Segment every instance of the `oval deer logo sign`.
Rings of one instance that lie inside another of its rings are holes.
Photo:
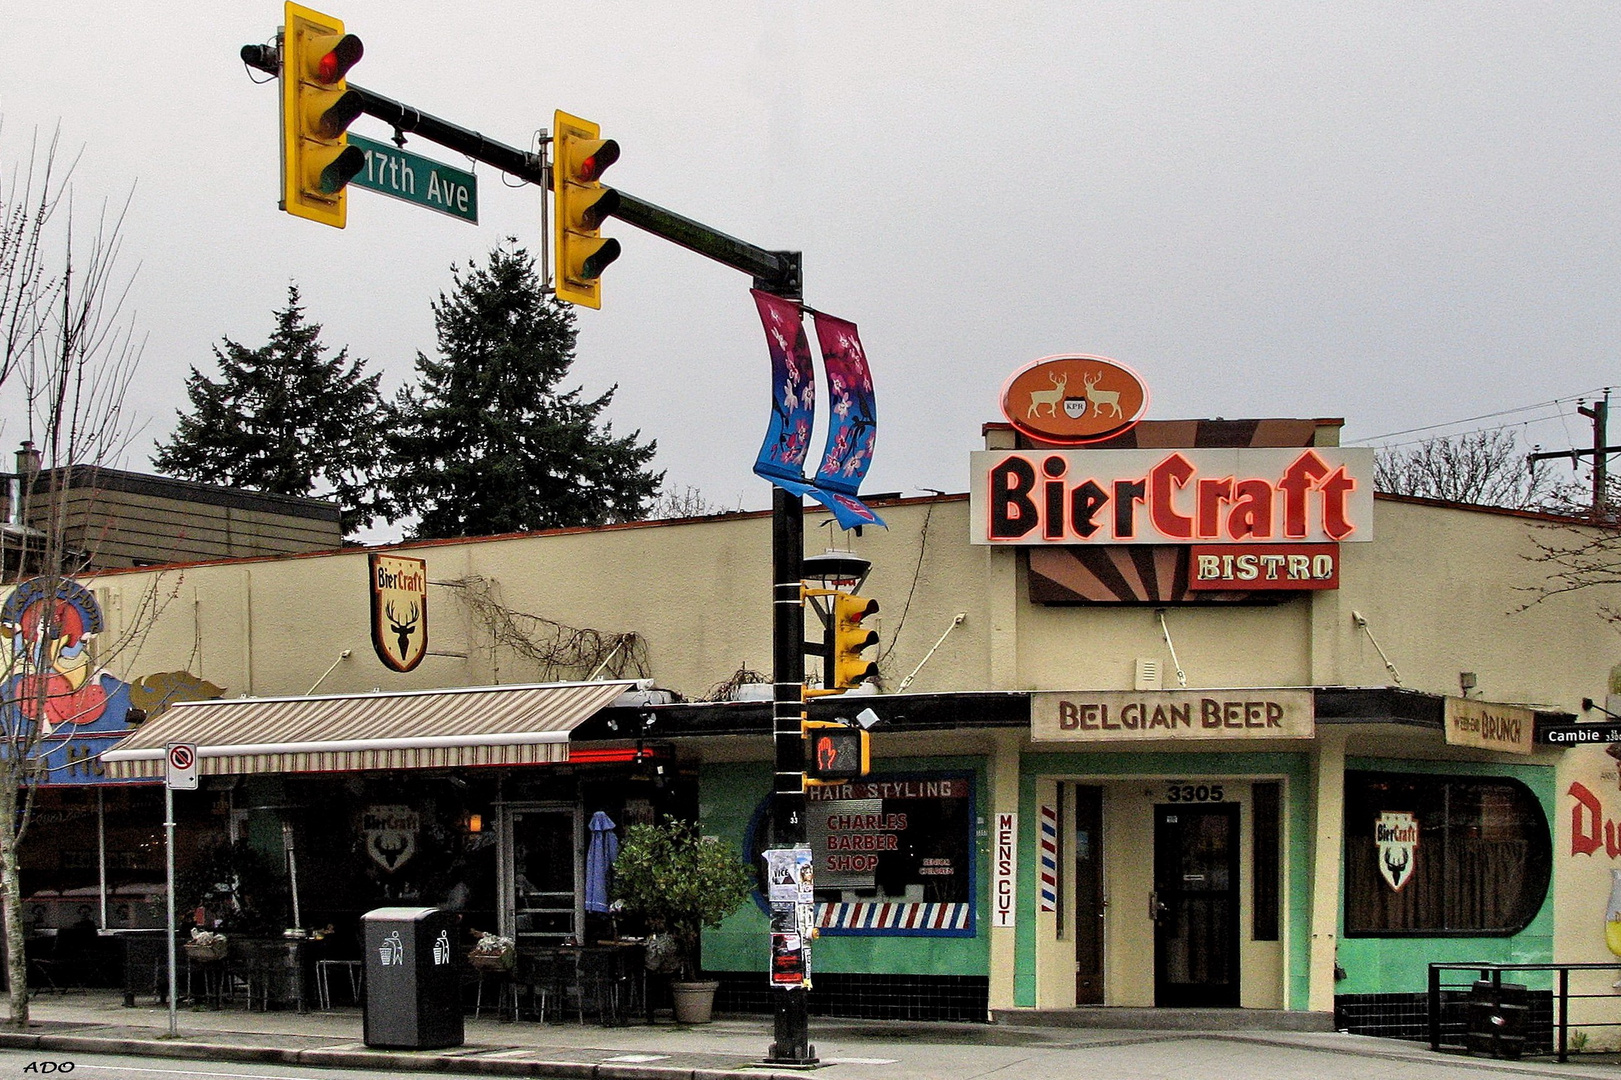
[[[1081,444],[1104,440],[1123,433],[1137,423],[1146,411],[1148,396],[1144,382],[1126,366],[1108,358],[1086,355],[1058,355],[1037,360],[1015,373],[1003,388],[1002,412],[1017,429],[1035,439],[1058,444]]]

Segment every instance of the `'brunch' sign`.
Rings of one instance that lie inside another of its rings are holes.
[[[1528,755],[1533,753],[1534,712],[1527,708],[1448,696],[1445,705],[1445,738],[1449,744]]]
[[[1032,740],[1037,741],[1121,742],[1155,740],[1301,739],[1314,737],[1314,694],[1308,689],[1257,688],[1253,689],[1141,692],[1110,691],[1040,692],[1031,695]]]

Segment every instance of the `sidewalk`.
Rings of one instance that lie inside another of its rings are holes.
[[[163,1007],[123,1008],[119,994],[94,992],[86,995],[44,996],[31,1002],[35,1025],[29,1033],[0,1032],[0,1048],[56,1053],[116,1053],[205,1060],[371,1068],[395,1073],[426,1071],[484,1075],[626,1080],[784,1080],[806,1073],[762,1065],[772,1029],[770,1017],[730,1017],[696,1028],[668,1024],[616,1028],[467,1019],[466,1046],[439,1051],[384,1051],[365,1048],[359,1010],[310,1013],[180,1010],[177,1039],[167,1037],[168,1013]],[[995,1076],[1000,1080],[1051,1080],[1120,1076],[1210,1080],[1225,1076],[1295,1080],[1302,1076],[1356,1080],[1399,1074],[1405,1078],[1478,1076],[1617,1077],[1614,1055],[1558,1065],[1547,1059],[1505,1062],[1432,1053],[1421,1044],[1330,1033],[1142,1031],[838,1020],[812,1017],[811,1033],[822,1063],[814,1074],[838,1080],[936,1080]]]

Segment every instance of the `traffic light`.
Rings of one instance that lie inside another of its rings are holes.
[[[283,210],[295,215],[343,229],[346,222],[346,184],[365,167],[365,152],[347,143],[346,129],[363,112],[363,96],[347,88],[345,75],[364,53],[360,38],[344,32],[342,21],[290,2],[286,4],[282,51]]]
[[[619,157],[619,145],[613,140],[602,140],[598,125],[557,110],[554,117],[554,147],[553,180],[555,219],[555,294],[558,299],[600,310],[600,274],[621,254],[618,240],[600,237],[600,225],[617,209],[620,199],[618,192],[601,184],[600,177]]]
[[[806,741],[806,782],[810,784],[840,783],[867,775],[870,770],[870,748],[868,732],[863,728],[839,722],[805,721],[802,726]]]
[[[840,593],[834,597],[833,615],[834,619],[832,670],[832,686],[839,689],[850,689],[879,673],[877,663],[862,657],[861,652],[879,643],[879,636],[876,631],[862,626],[863,619],[879,610],[878,601],[850,594]]]

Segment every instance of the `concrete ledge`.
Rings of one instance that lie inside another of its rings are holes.
[[[1207,1008],[1080,1007],[1072,1009],[1041,1010],[1031,1009],[992,1010],[994,1023],[1006,1025],[1057,1028],[1124,1029],[1143,1031],[1255,1031],[1330,1032],[1335,1030],[1332,1013],[1279,1010]]]

